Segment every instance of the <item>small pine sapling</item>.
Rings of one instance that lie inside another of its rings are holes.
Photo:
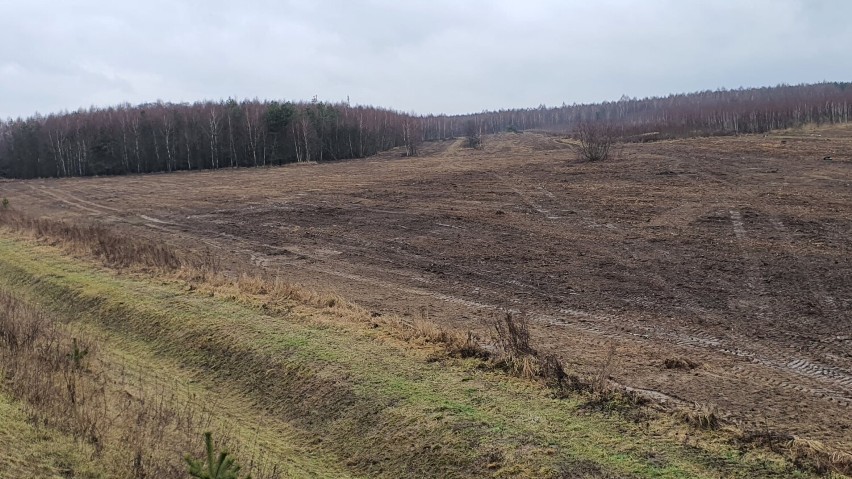
[[[66,355],[72,362],[76,370],[83,370],[83,361],[89,353],[88,346],[81,350],[79,347],[78,342],[76,338],[72,338],[72,351]]]
[[[206,461],[198,460],[194,459],[187,455],[185,459],[188,463],[190,476],[197,479],[240,479],[239,472],[241,468],[229,454],[224,451],[220,452],[217,459],[212,442],[212,434],[207,431],[204,435],[206,450]],[[251,479],[250,474],[241,479]]]

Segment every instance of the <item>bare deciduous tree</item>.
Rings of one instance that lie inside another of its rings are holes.
[[[403,141],[405,148],[405,156],[412,157],[418,154],[420,145],[422,142],[422,130],[419,119],[418,119],[413,116],[405,118],[402,122]]]

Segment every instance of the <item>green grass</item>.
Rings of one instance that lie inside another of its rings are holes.
[[[620,415],[590,412],[582,408],[584,396],[555,400],[546,388],[484,368],[478,359],[427,362],[428,351],[390,339],[363,326],[333,322],[333,312],[293,305],[292,312],[277,314],[235,301],[186,290],[178,284],[116,275],[87,263],[65,257],[54,248],[0,238],[0,285],[63,321],[102,340],[102,347],[119,363],[178,383],[194,394],[215,396],[221,405],[221,415],[242,431],[236,435],[251,444],[244,451],[260,451],[289,465],[287,477],[603,477],[681,478],[692,477],[809,477],[806,473],[795,471],[781,458],[762,451],[743,455],[721,434],[690,431],[690,441],[682,439],[687,427],[666,416],[652,415],[647,423],[631,421]]]

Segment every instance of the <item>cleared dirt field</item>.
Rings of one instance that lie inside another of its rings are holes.
[[[273,168],[101,178],[2,182],[0,192],[14,208],[52,217],[97,219],[127,230],[193,248],[209,248],[234,269],[260,268],[315,289],[332,290],[381,314],[420,316],[464,328],[484,330],[482,320],[505,308],[531,317],[539,348],[557,352],[570,367],[592,374],[614,345],[616,361],[611,378],[664,400],[716,405],[723,415],[752,427],[780,429],[852,451],[852,128],[834,128],[732,138],[698,139],[627,145],[615,159],[600,163],[578,163],[568,143],[558,137],[526,133],[486,137],[484,150],[465,150],[462,139],[426,144],[422,157],[407,159],[393,151],[370,160]],[[698,364],[695,369],[666,369],[664,360],[685,358]]]

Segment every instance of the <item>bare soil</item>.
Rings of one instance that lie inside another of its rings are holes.
[[[530,316],[539,349],[558,353],[571,368],[593,374],[614,344],[617,361],[611,378],[664,400],[717,406],[723,415],[748,427],[778,429],[852,451],[852,127],[781,132],[773,135],[694,139],[626,145],[614,159],[598,163],[578,162],[567,140],[538,134],[505,134],[485,138],[484,150],[465,149],[463,139],[426,144],[421,158],[403,158],[397,150],[368,160],[313,165],[100,178],[0,182],[0,195],[8,197],[12,207],[51,217],[90,218],[192,248],[210,248],[233,268],[259,268],[316,289],[332,290],[381,314],[425,315],[438,322],[482,331],[483,320],[506,308]],[[696,366],[667,368],[666,362]]]

